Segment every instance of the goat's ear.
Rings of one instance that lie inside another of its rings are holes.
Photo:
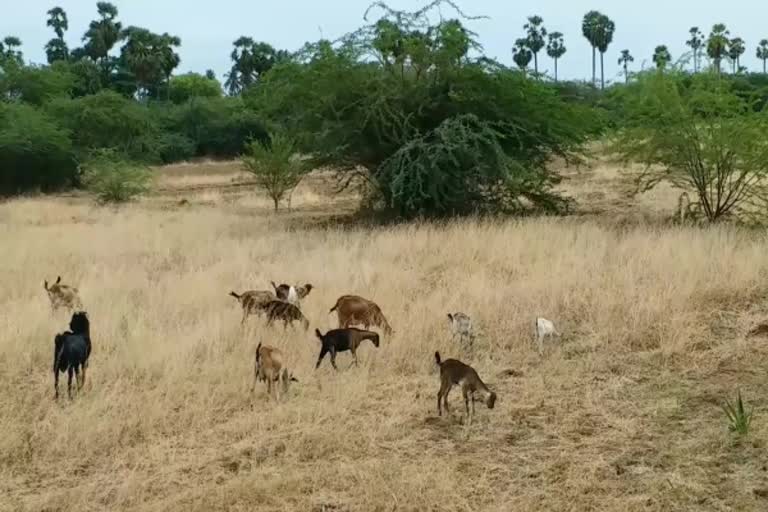
[[[453,321],[453,315],[449,313],[448,312],[447,316],[449,319],[449,320]]]
[[[59,284],[61,280],[61,276],[58,276],[57,279],[56,284]]]
[[[47,280],[44,280],[44,289],[47,290],[48,290],[48,284]]]

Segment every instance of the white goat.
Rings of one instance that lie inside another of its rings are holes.
[[[471,344],[474,340],[473,325],[470,317],[464,313],[458,312],[453,314],[449,313],[447,315],[450,322],[454,340],[457,334],[462,342],[466,338]]]
[[[553,322],[543,317],[537,317],[535,321],[535,335],[537,343],[539,355],[543,355],[543,342],[546,337],[554,337],[552,336],[560,337],[561,335],[557,330]]]

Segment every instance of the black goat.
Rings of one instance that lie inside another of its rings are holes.
[[[59,372],[68,371],[68,395],[71,399],[71,392],[72,376],[74,371],[77,377],[78,391],[84,386],[86,378],[86,371],[91,350],[90,328],[87,313],[79,310],[73,314],[70,323],[70,330],[56,335],[53,367],[55,390],[55,399],[59,396],[58,390]],[[80,375],[80,370],[82,370],[82,381]]]
[[[330,329],[324,336],[320,331],[316,329],[315,333],[322,343],[321,351],[316,364],[317,370],[326,354],[330,353],[332,366],[338,371],[335,361],[336,353],[351,350],[354,359],[352,364],[357,365],[356,351],[360,344],[365,340],[371,340],[375,347],[379,348],[379,334],[375,332],[354,328]]]

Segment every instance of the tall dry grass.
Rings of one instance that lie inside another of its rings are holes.
[[[768,240],[753,234],[724,227],[702,230],[640,228],[624,231],[560,220],[428,224],[379,229],[288,229],[279,216],[250,216],[230,206],[162,210],[139,204],[113,211],[55,199],[26,199],[0,204],[0,309],[0,510],[361,510],[765,510],[766,502],[757,491],[768,486],[763,457],[768,430],[760,416],[768,389],[765,342],[744,339],[746,328],[765,311]],[[54,402],[51,370],[53,335],[67,327],[68,314],[51,315],[42,283],[58,276],[78,287],[92,323],[93,351],[86,389],[75,400]],[[377,349],[368,343],[360,350],[361,367],[348,369],[348,354],[340,354],[338,374],[326,362],[315,372],[319,343],[311,332],[336,326],[328,308],[345,292],[376,300],[397,332]],[[269,288],[269,281],[311,283],[317,288],[301,303],[312,329],[265,329],[257,318],[241,331],[239,307],[227,292]],[[464,425],[460,392],[453,391],[451,417],[436,418],[437,375],[433,363],[434,350],[470,362],[500,397],[494,411],[479,404],[475,423]],[[268,400],[263,385],[249,395],[255,345],[260,341],[281,347],[298,380],[283,403]],[[733,448],[717,404],[739,384],[757,411],[749,443]],[[468,312],[482,329],[471,354],[450,342],[446,312]],[[552,318],[566,337],[541,360],[531,343],[534,316]]]

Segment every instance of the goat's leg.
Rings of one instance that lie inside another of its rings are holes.
[[[82,366],[82,381],[81,388],[85,386],[86,382],[86,376],[87,360]]]
[[[267,376],[267,392],[269,396],[270,399],[272,395],[272,376],[273,375],[269,374]]]
[[[539,356],[542,356],[543,354],[543,336],[539,335],[537,335],[537,343]]]
[[[450,383],[446,385],[445,390],[443,393],[443,408],[447,414],[451,413],[450,412],[448,401],[449,394],[453,387]]]
[[[438,416],[442,416],[441,400],[442,400],[445,393],[447,392],[445,383],[441,381],[441,385],[439,390],[437,396]],[[448,412],[446,408],[446,413]]]
[[[243,310],[243,315],[241,321],[241,326],[245,325],[247,319],[248,313],[248,309],[244,307]]]
[[[358,365],[358,360],[356,354],[356,350],[352,349],[351,350],[353,356],[353,360],[350,364],[350,368],[354,365],[356,368]]]
[[[338,369],[336,363],[336,350],[333,346],[330,350],[331,354],[331,362],[334,369],[338,371]]]
[[[466,388],[462,388],[462,392],[465,404],[466,413],[469,418],[470,415],[470,409],[469,404],[470,398],[470,394]]]
[[[55,399],[58,399],[59,395],[59,371],[57,367],[54,367],[54,379],[55,395]]]
[[[319,367],[323,359],[327,353],[329,351],[325,348],[327,347],[322,347],[315,368],[316,369]]]
[[[72,398],[71,394],[71,390],[73,373],[73,367],[69,365],[68,372],[68,398]]]

